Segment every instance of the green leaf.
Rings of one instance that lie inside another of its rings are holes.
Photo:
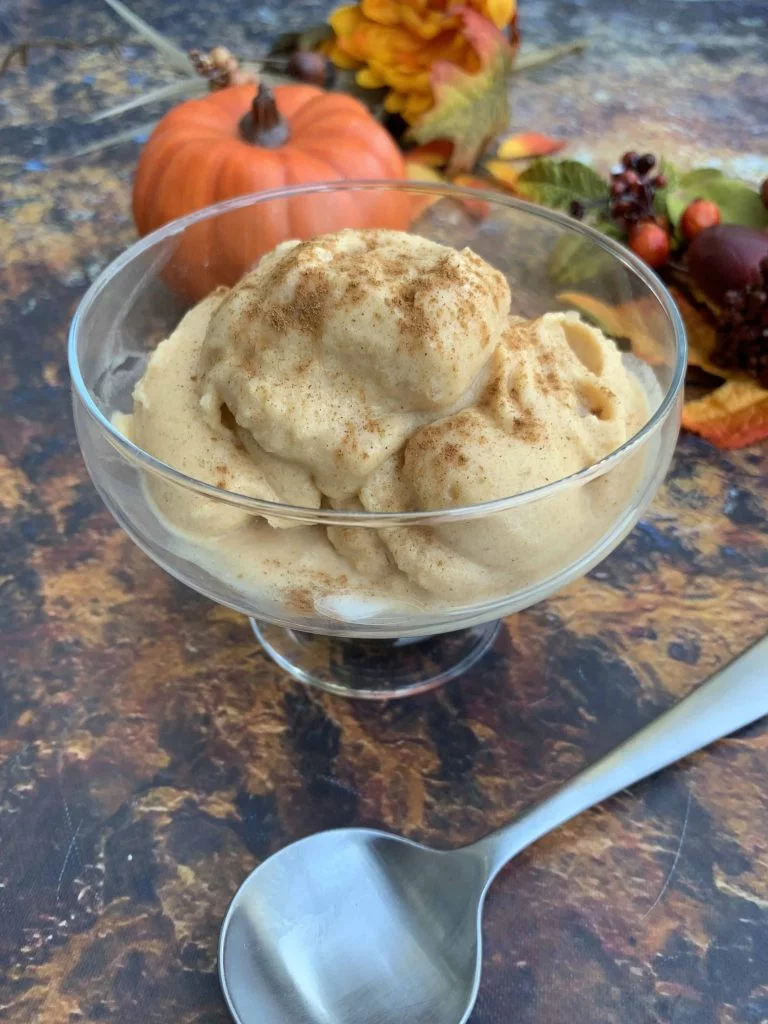
[[[713,181],[720,180],[725,177],[721,169],[709,167],[705,167],[688,171],[679,178],[678,187],[685,188],[692,187],[699,187]]]
[[[553,247],[549,259],[549,271],[554,283],[561,285],[570,285],[580,283],[597,276],[612,263],[612,257],[589,239],[578,235],[562,235]]]
[[[659,163],[657,170],[657,174],[662,174],[667,180],[667,184],[666,188],[670,190],[674,190],[679,186],[680,174],[676,167],[666,157],[661,157]]]
[[[654,197],[654,211],[656,215],[669,218],[668,199],[669,195],[679,188],[679,173],[673,164],[667,159],[662,157],[659,162],[657,173],[662,174],[666,179],[667,183],[665,187],[657,191]]]
[[[719,207],[722,223],[748,226],[758,230],[768,226],[768,212],[765,208],[757,191],[742,181],[723,177],[719,172],[702,176],[701,172],[692,172],[681,179],[681,186],[667,197],[667,208],[670,219],[676,229],[685,210],[690,203],[698,198],[710,200]],[[714,171],[714,169],[701,169],[705,171]]]
[[[541,159],[533,162],[517,179],[516,188],[525,198],[552,208],[566,209],[574,200],[585,203],[608,199],[608,183],[595,171],[585,164],[571,160],[556,161],[549,159]]]
[[[624,241],[626,236],[612,219],[607,215],[600,213],[592,225],[602,233],[615,240]]]

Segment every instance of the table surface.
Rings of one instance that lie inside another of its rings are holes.
[[[494,649],[470,675],[433,695],[385,706],[349,703],[292,684],[256,647],[245,619],[200,597],[161,572],[118,530],[93,490],[74,442],[64,353],[68,321],[87,284],[133,239],[129,187],[140,141],[94,150],[106,129],[82,124],[88,113],[170,79],[161,62],[95,1],[0,0],[0,42],[39,37],[124,40],[117,52],[33,50],[28,70],[13,69],[0,83],[0,300],[2,307],[0,458],[2,637],[0,719],[0,1019],[18,1024],[87,1021],[217,1024],[228,1020],[215,974],[216,936],[229,899],[248,871],[280,846],[316,830],[354,824],[385,828],[437,846],[466,843],[499,825],[681,697],[768,629],[766,448],[724,454],[691,437],[682,438],[670,476],[645,520],[604,564],[554,598],[508,620]],[[484,980],[472,1024],[645,1024],[761,1024],[768,1017],[768,730],[755,726],[579,818],[520,857],[498,880],[486,905]],[[606,0],[523,0],[521,22],[527,45],[545,45],[583,34],[592,42],[587,54],[516,81],[513,124],[569,137],[571,153],[608,163],[629,146],[673,155],[683,164],[714,158],[755,181],[764,175],[767,43],[764,3],[662,0],[622,6]],[[185,46],[225,43],[241,54],[258,54],[274,31],[322,16],[323,2],[135,1],[133,8]],[[140,137],[147,113],[127,123]]]

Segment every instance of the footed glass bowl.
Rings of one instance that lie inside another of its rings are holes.
[[[255,634],[269,655],[295,678],[338,694],[378,699],[416,693],[441,684],[474,664],[493,642],[500,618],[536,603],[594,567],[623,539],[652,499],[667,470],[678,434],[686,351],[684,329],[672,299],[655,274],[623,247],[566,216],[497,193],[412,183],[338,182],[249,195],[219,204],[169,224],[133,245],[101,274],[78,305],[68,342],[76,428],[85,463],[104,502],[129,536],[166,571],[203,594],[250,617]],[[605,325],[646,387],[651,410],[648,422],[616,451],[566,478],[480,505],[413,512],[371,513],[279,505],[230,492],[190,477],[134,445],[113,422],[132,410],[132,392],[155,346],[175,328],[186,309],[219,283],[232,284],[265,252],[280,242],[349,227],[396,227],[457,248],[469,247],[508,277],[513,313],[529,318],[591,302],[598,313],[610,310]],[[152,497],[161,488],[186,491],[191,499],[219,503],[248,512],[254,530],[268,531],[265,515],[295,527],[275,534],[311,537],[326,545],[328,528],[352,528],[356,538],[396,536],[401,549],[438,540],[454,550],[477,550],[478,537],[487,538],[488,589],[452,588],[423,597],[417,587],[390,587],[362,596],[344,574],[321,595],[304,585],[302,558],[296,555],[294,594],[287,596],[260,585],[259,559],[244,559],[234,572],[225,543],[180,533],[160,515]],[[579,281],[576,298],[559,284],[566,266]]]

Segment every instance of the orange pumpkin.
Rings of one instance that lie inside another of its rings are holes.
[[[242,194],[318,182],[351,179],[404,179],[404,158],[389,133],[352,96],[326,92],[312,85],[296,84],[275,87],[274,93],[262,84],[256,93],[251,85],[231,87],[182,103],[163,117],[148,140],[139,160],[133,191],[133,213],[139,232],[143,235],[180,216]],[[304,238],[345,227],[406,227],[410,210],[391,193],[372,191],[313,195],[266,202],[203,221],[179,235],[169,268],[172,284],[196,299],[220,284],[233,284],[261,255],[288,238]]]

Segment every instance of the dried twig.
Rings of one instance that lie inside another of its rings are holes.
[[[73,151],[62,154],[60,160],[68,160],[87,155],[135,139],[136,136],[149,134],[158,122],[154,120],[139,124],[86,144]]]
[[[531,52],[516,58],[512,70],[513,75],[539,68],[571,54],[581,52],[587,48],[587,40],[576,40],[571,42]]]
[[[135,14],[120,0],[105,0],[109,7],[155,49],[166,58],[167,64],[188,75],[195,73],[188,54]]]
[[[109,36],[82,43],[73,40],[49,38],[43,38],[24,40],[12,46],[0,64],[0,78],[6,73],[15,58],[18,58],[21,66],[27,68],[29,61],[29,50],[40,48],[52,48],[70,51],[85,51],[103,46],[107,46],[115,51],[122,41],[118,37]]]
[[[168,85],[155,88],[114,106],[97,112],[87,118],[89,123],[95,123],[156,102],[179,99],[204,94],[207,90],[206,83],[199,79],[185,78]]]

